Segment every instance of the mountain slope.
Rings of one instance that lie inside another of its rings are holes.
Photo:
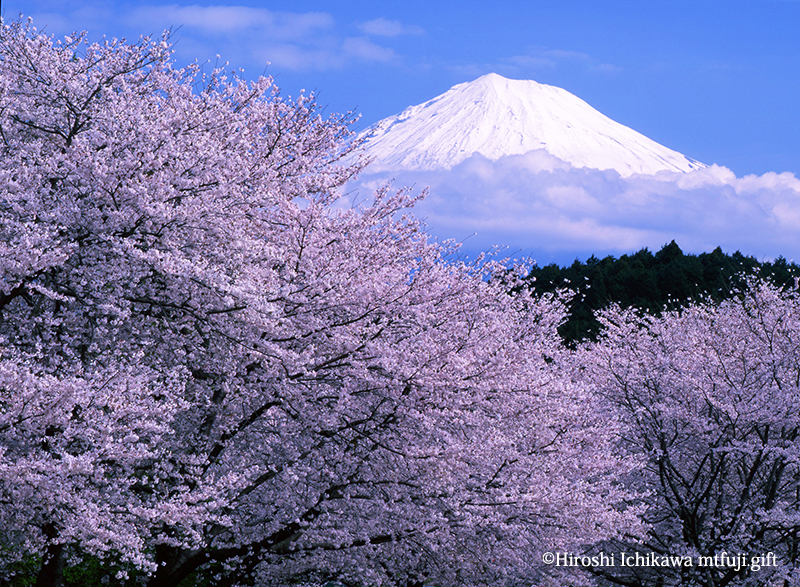
[[[475,153],[492,160],[542,149],[576,167],[617,170],[621,175],[652,174],[664,170],[686,172],[706,166],[662,145],[610,119],[565,90],[531,81],[511,80],[495,74],[488,74],[472,82],[457,85],[438,97],[383,120],[367,131],[373,134],[366,144],[366,153],[375,159],[367,172],[449,169]]]

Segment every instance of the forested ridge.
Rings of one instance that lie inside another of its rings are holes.
[[[674,310],[690,304],[708,302],[717,303],[740,293],[748,277],[759,276],[778,286],[792,287],[800,276],[800,266],[781,257],[774,260],[761,261],[737,251],[728,255],[718,247],[709,253],[685,254],[674,240],[654,253],[644,248],[635,253],[599,258],[591,255],[585,262],[576,259],[570,266],[560,266],[554,263],[543,266],[534,266],[527,278],[527,285],[533,292],[542,293],[566,289],[574,294],[569,304],[568,318],[558,331],[566,343],[572,344],[583,339],[595,339],[601,328],[596,316],[598,311],[616,303],[623,308],[633,307],[658,316],[663,310]]]

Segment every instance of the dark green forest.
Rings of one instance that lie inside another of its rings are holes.
[[[565,288],[573,293],[568,320],[558,329],[565,342],[571,345],[583,339],[596,339],[601,327],[594,315],[596,311],[615,303],[623,307],[635,307],[656,315],[665,310],[675,310],[689,303],[706,302],[719,302],[730,297],[740,290],[747,276],[758,275],[779,286],[792,286],[800,276],[800,266],[781,257],[773,261],[761,261],[741,253],[726,254],[718,247],[709,253],[685,254],[674,240],[655,253],[646,248],[619,257],[607,256],[602,259],[592,256],[584,262],[576,259],[570,266],[561,267],[556,264],[534,266],[527,279],[529,287],[538,294]]]

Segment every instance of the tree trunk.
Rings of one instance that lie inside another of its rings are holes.
[[[193,573],[207,561],[205,550],[201,549],[190,551],[159,544],[156,548],[156,560],[158,567],[156,572],[147,583],[147,587],[174,587]]]
[[[64,555],[64,546],[60,544],[53,544],[48,547],[43,560],[42,566],[38,574],[35,587],[63,587],[63,577],[65,564]]]

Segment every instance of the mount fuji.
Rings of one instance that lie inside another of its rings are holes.
[[[536,150],[544,150],[574,167],[616,171],[623,177],[639,174],[651,175],[661,171],[686,172],[707,167],[701,163],[663,146],[635,131],[608,118],[577,97],[563,89],[530,81],[508,79],[492,73],[470,82],[457,85],[439,96],[381,121],[366,131],[365,153],[373,159],[367,173],[408,170],[420,171],[450,169],[477,153],[492,161],[511,155],[519,155]]]
[[[574,259],[628,253],[646,247],[656,251],[674,239],[685,252],[709,252],[719,246],[728,252],[744,251],[762,258],[800,258],[800,179],[789,172],[740,177],[719,163],[707,166],[666,147],[608,118],[566,90],[529,81],[510,80],[491,73],[468,83],[457,85],[440,96],[381,121],[369,130],[361,151],[373,161],[343,189],[343,205],[369,202],[374,191],[394,186],[426,194],[410,209],[433,239],[461,244],[458,254],[470,259],[494,247],[544,262],[571,263]]]

